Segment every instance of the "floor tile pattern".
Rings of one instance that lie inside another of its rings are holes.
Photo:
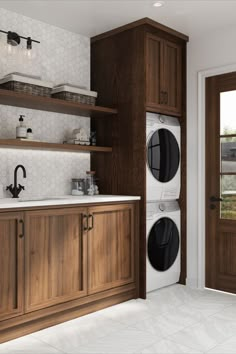
[[[129,301],[97,312],[29,335],[0,345],[0,354],[49,354],[53,353],[76,354],[154,354],[179,354],[183,353],[194,354],[212,353],[217,354],[236,354],[236,296],[207,290],[194,290],[181,285],[174,285],[148,294],[147,300],[138,299]]]

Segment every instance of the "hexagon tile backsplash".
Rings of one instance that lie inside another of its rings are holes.
[[[40,44],[33,44],[31,59],[27,57],[24,41],[9,54],[6,43],[6,35],[0,34],[0,77],[12,72],[18,72],[41,76],[42,80],[54,82],[54,84],[69,83],[89,88],[90,80],[90,42],[89,38],[84,37],[4,9],[0,9],[0,15],[1,29],[14,31],[24,36],[30,36],[40,41]],[[90,169],[90,155],[86,153],[75,153],[44,151],[0,149],[0,182],[4,187],[13,182],[13,174],[16,164],[24,164],[28,176],[24,180],[19,170],[19,182],[25,186],[25,190],[20,195],[24,197],[65,195],[71,193],[71,178],[85,176],[85,172]],[[81,117],[0,105],[0,139],[15,138],[15,132],[20,113],[25,115],[25,124],[33,130],[34,138],[43,141],[59,143],[69,137],[72,130],[81,127],[85,128],[88,133],[90,129],[90,119]],[[8,192],[4,191],[4,197],[11,196]]]

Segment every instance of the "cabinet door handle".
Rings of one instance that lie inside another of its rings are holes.
[[[93,214],[89,214],[88,218],[90,219],[91,218],[92,219],[92,223],[90,227],[89,225],[88,231],[92,230],[94,227],[94,218]]]
[[[23,238],[25,234],[25,231],[24,220],[20,219],[22,220],[19,220],[19,224],[21,224],[21,233],[19,235],[20,238]]]
[[[83,220],[86,219],[86,225],[84,225],[84,220],[83,223],[83,231],[87,231],[88,229],[88,215],[84,214],[83,215]]]

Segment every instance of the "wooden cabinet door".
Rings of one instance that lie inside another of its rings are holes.
[[[87,261],[86,257],[87,253],[87,239],[86,234],[83,229],[83,220],[86,213],[86,209],[78,208],[71,208],[66,210],[62,209],[34,211],[27,212],[25,219],[26,223],[25,248],[25,280],[26,286],[25,301],[26,311],[28,312],[81,297],[87,295]]]
[[[24,228],[23,213],[15,213],[1,213],[0,216],[0,320],[5,320],[23,313],[23,272],[24,266],[23,262],[24,252]]]
[[[88,252],[88,293],[91,294],[129,283],[134,282],[134,206],[130,204],[126,204],[124,205],[102,206],[91,208],[89,210]]]
[[[152,34],[147,34],[146,51],[146,102],[147,110],[159,113],[167,114],[171,115],[171,114],[179,116],[181,113],[182,89],[182,47],[175,43],[162,39],[157,36]]]
[[[182,51],[181,46],[172,42],[166,41],[164,43],[164,80],[163,84],[164,98],[164,104],[167,111],[181,114],[182,87]]]
[[[148,106],[161,107],[163,103],[164,98],[163,93],[162,84],[164,80],[163,61],[164,57],[163,56],[163,40],[155,35],[147,34],[146,51],[146,93],[147,97],[146,101]]]

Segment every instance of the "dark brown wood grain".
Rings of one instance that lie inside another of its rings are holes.
[[[140,289],[139,296],[146,297],[146,218],[144,217],[146,208],[146,177],[145,172],[146,150],[145,146],[146,138],[146,118],[145,99],[146,95],[145,76],[145,32],[139,28],[135,28],[129,31],[121,32],[114,36],[105,38],[101,40],[92,42],[91,53],[91,84],[93,89],[99,91],[98,105],[99,103],[110,106],[117,106],[118,112],[117,118],[112,121],[112,129],[106,131],[112,138],[112,154],[110,156],[101,156],[92,158],[92,168],[99,172],[99,177],[102,181],[101,188],[102,193],[137,195],[141,196],[140,211],[140,230],[141,234],[140,241],[140,262],[139,266],[140,280]]]
[[[107,131],[103,121],[103,129],[112,139],[112,154],[92,157],[92,167],[99,173],[103,193],[140,195],[142,199],[140,205],[140,220],[139,291],[139,296],[145,298],[146,294],[146,154],[146,111],[174,115],[180,118],[182,130],[181,134],[182,138],[181,148],[182,182],[180,201],[182,215],[181,254],[181,273],[180,282],[184,284],[186,277],[186,43],[187,37],[182,37],[173,32],[167,31],[161,25],[145,19],[104,34],[92,38],[91,57],[91,88],[99,92],[98,104],[118,107],[118,117],[112,121],[112,125]],[[160,50],[157,37],[163,42],[162,61],[167,60],[166,68],[167,72],[162,84],[170,92],[166,105],[161,107],[156,105],[150,106],[146,102],[151,90],[153,98],[159,94],[159,78],[163,69],[155,67],[155,62],[158,66],[160,61]],[[150,53],[152,59],[147,64],[147,47],[146,36],[157,39]],[[155,83],[153,80],[154,73],[156,77]]]
[[[71,102],[59,99],[37,96],[30,95],[28,94],[15,92],[13,91],[0,89],[0,104],[13,106],[33,109],[61,113],[75,115],[87,117],[103,117],[107,115],[113,115],[117,114],[117,110],[115,108],[111,108],[95,106],[90,105]]]
[[[183,44],[178,44],[172,41],[164,39],[157,35],[148,33],[146,41],[146,74],[147,96],[146,103],[147,111],[155,112],[177,116],[181,116],[182,110],[182,58]]]
[[[17,139],[0,139],[0,148],[10,148],[19,149],[42,150],[56,151],[79,152],[97,152],[108,153],[112,152],[112,148],[107,146],[92,146],[72,144],[60,144],[56,143],[40,142],[25,140],[25,141]]]
[[[236,90],[236,72],[227,74],[215,76],[206,79],[206,198],[205,202],[206,210],[206,246],[205,259],[206,265],[205,274],[207,287],[228,292],[236,293],[236,264],[235,260],[236,242],[236,220],[225,219],[220,217],[220,203],[210,203],[210,196],[220,197],[220,180],[221,176],[220,171],[220,95],[221,92]],[[212,204],[214,209],[210,208]]]
[[[105,39],[108,37],[114,36],[120,33],[121,32],[131,30],[137,27],[146,26],[147,26],[152,29],[152,31],[164,33],[173,37],[173,36],[180,39],[180,40],[188,42],[187,41],[189,40],[188,36],[173,29],[146,17],[128,24],[119,27],[93,37],[92,39],[92,43],[100,40]]]

